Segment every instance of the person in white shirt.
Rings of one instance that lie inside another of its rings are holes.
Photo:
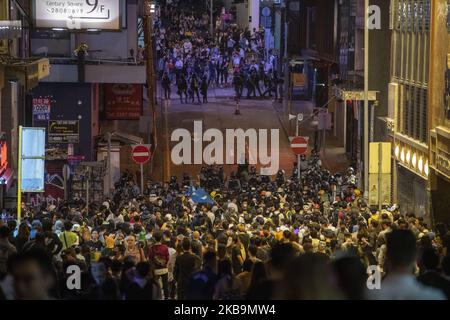
[[[192,43],[190,41],[186,41],[183,45],[184,49],[184,52],[187,53],[191,53],[192,49]]]
[[[235,54],[233,58],[233,67],[235,67],[235,68],[240,66],[241,57],[239,55]]]
[[[124,222],[124,218],[122,214],[119,211],[117,215],[116,213],[110,212],[111,213],[107,216],[106,221],[113,221],[115,225],[116,225],[120,224]]]
[[[253,61],[250,67],[251,71],[252,69],[255,70],[257,72],[259,72],[259,65],[255,62],[257,61]]]
[[[245,52],[243,48],[240,48],[239,54],[242,60],[243,59],[245,58]]]
[[[235,199],[233,199],[231,203],[230,201],[227,207],[231,212],[238,212],[238,207],[236,203],[238,201]]]
[[[378,289],[376,285],[374,289],[368,291],[368,298],[376,300],[446,300],[445,296],[442,291],[421,284],[416,278],[413,273],[415,268],[417,255],[416,238],[412,231],[408,230],[395,230],[387,235],[386,256],[386,265],[385,270],[387,275],[381,283]]]
[[[181,70],[182,69],[184,65],[182,60],[178,57],[176,62],[175,63],[175,67],[177,70]]]
[[[272,71],[272,65],[268,60],[264,65],[264,71],[267,75],[270,71],[271,69]]]
[[[274,54],[272,53],[269,57],[269,63],[271,64],[273,69],[275,69],[275,64],[276,58]]]

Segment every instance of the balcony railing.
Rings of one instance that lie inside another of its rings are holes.
[[[86,59],[85,64],[85,83],[121,83],[146,84],[146,71],[145,64],[136,62],[131,60],[123,61],[118,60],[96,59]],[[54,58],[49,58],[51,66],[49,77],[43,80],[45,82],[63,82],[67,83],[74,82],[78,82],[78,60],[75,58],[60,58],[52,57]]]

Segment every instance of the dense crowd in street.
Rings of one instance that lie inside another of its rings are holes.
[[[158,62],[157,68],[162,87],[164,91],[163,97],[169,101],[172,97],[172,91],[174,87],[181,103],[207,103],[209,91],[213,88],[234,86],[236,97],[241,98],[245,89],[247,98],[266,97],[273,97],[278,100],[282,82],[277,73],[277,59],[274,53],[265,50],[264,31],[256,30],[240,29],[230,21],[218,19],[219,23],[214,27],[214,36],[210,31],[210,17],[206,14],[197,13],[189,6],[183,7],[183,3],[175,1],[163,7],[155,27],[156,47]]]
[[[359,183],[353,167],[342,173],[331,173],[323,167],[317,154],[313,152],[311,157],[300,157],[300,179],[294,163],[291,176],[281,170],[273,177],[258,174],[256,167],[239,164],[229,176],[221,166],[204,166],[195,178],[185,173],[181,179],[173,177],[167,182],[148,181],[142,191],[137,176],[126,171],[116,183],[113,194],[99,203],[86,203],[81,199],[56,204],[50,203],[35,205],[23,202],[20,222],[15,210],[3,210],[0,219],[0,300],[26,299],[107,300],[254,300],[289,299],[317,300],[414,299],[444,300],[450,298],[450,227],[440,222],[430,223],[424,213],[406,211],[397,205],[386,203],[379,207],[370,206],[359,189]],[[234,86],[237,98],[273,97],[278,100],[283,82],[277,75],[277,57],[264,48],[264,34],[258,30],[241,30],[230,21],[218,19],[214,34],[210,34],[210,17],[183,5],[189,1],[167,0],[154,26],[159,75],[166,99],[170,99],[174,86],[182,103],[207,103],[210,88]]]
[[[450,234],[446,225],[436,224],[433,228],[425,222],[420,212],[404,212],[396,206],[385,206],[380,210],[368,207],[355,185],[356,178],[351,167],[346,174],[332,174],[322,168],[317,158],[302,159],[302,179],[297,182],[295,173],[287,178],[282,170],[273,178],[257,175],[255,168],[241,165],[228,178],[220,166],[203,167],[196,183],[186,174],[179,183],[175,177],[163,184],[149,181],[142,195],[133,175],[126,173],[116,185],[115,194],[101,204],[91,204],[88,209],[82,201],[38,207],[23,205],[23,219],[18,226],[14,215],[3,214],[0,226],[0,297],[7,299],[42,299],[49,298],[74,299],[216,299],[220,300],[253,299],[447,299],[450,293],[450,258],[448,254]],[[383,278],[380,290],[367,290],[367,266],[376,266]],[[71,287],[70,267],[76,265],[81,271],[81,287]]]

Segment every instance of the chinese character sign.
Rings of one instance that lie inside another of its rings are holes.
[[[105,118],[108,120],[139,120],[142,113],[142,95],[143,97],[142,85],[134,84],[104,84]]]
[[[51,99],[48,97],[36,97],[38,98],[33,98],[32,102],[33,114],[33,120],[35,125],[42,122],[46,122],[50,120],[51,104]]]

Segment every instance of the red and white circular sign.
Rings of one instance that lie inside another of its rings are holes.
[[[150,160],[151,156],[151,154],[149,146],[143,145],[136,145],[138,146],[134,146],[132,152],[132,158],[135,163],[140,164],[144,164]]]
[[[291,142],[291,147],[294,154],[299,155],[303,155],[307,153],[308,147],[308,138],[298,136],[300,137],[294,137]]]

